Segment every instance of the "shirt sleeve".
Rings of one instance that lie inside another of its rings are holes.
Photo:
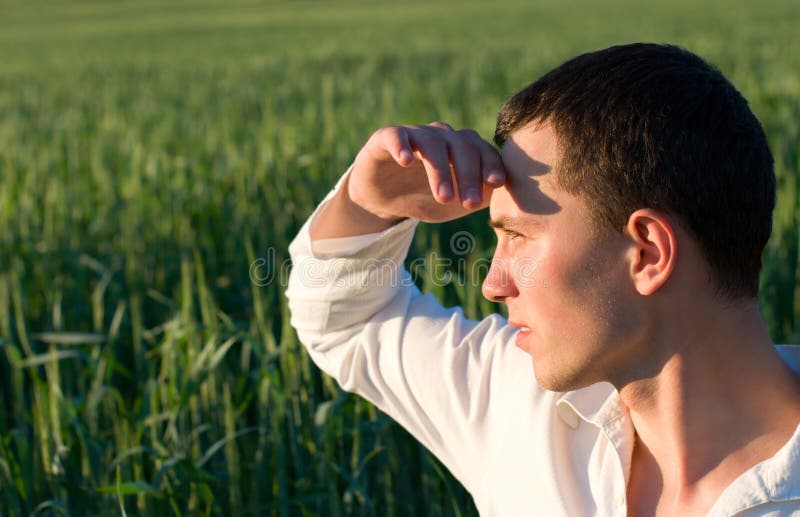
[[[293,264],[287,291],[292,324],[313,360],[322,370],[336,379],[343,389],[363,396],[396,420],[438,457],[471,493],[476,493],[485,470],[487,446],[508,424],[502,416],[503,401],[514,397],[504,392],[520,372],[520,364],[526,366],[524,375],[531,376],[529,359],[513,345],[514,329],[498,314],[477,322],[465,318],[460,308],[443,308],[433,296],[419,291],[403,264],[418,221],[406,220],[382,232],[349,241],[337,239],[326,243],[326,256],[316,253],[309,234],[309,225],[319,211],[318,207],[289,246]],[[340,254],[329,254],[332,245]]]
[[[339,256],[346,256],[354,253],[364,248],[376,240],[382,234],[378,233],[369,234],[347,237],[322,239],[312,240],[311,244],[313,254],[318,258],[333,258]]]

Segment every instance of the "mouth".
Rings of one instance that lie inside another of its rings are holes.
[[[527,352],[528,351],[527,342],[531,331],[529,327],[524,325],[524,324],[512,321],[508,321],[510,325],[518,329],[518,331],[515,337],[515,343],[517,347]]]
[[[528,331],[531,329],[523,323],[512,320],[509,320],[508,322],[510,326],[514,327],[522,331]]]

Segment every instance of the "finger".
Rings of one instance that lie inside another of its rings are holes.
[[[453,167],[461,203],[465,208],[472,209],[479,207],[482,201],[481,157],[472,140],[463,132],[453,132],[448,142],[449,154]]]
[[[484,184],[492,188],[497,188],[505,184],[507,174],[500,155],[495,148],[481,138],[476,132],[472,132],[471,137],[480,155],[481,165],[481,176]]]
[[[396,136],[392,141],[392,147],[390,151],[393,157],[398,164],[405,167],[410,165],[414,162],[413,149],[409,140],[408,131],[404,128],[400,127],[397,131]]]
[[[436,200],[441,203],[446,203],[452,200],[454,196],[454,190],[451,177],[449,157],[446,140],[437,132],[434,133],[424,129],[408,132],[409,141],[416,154],[423,163],[426,171],[430,189]]]
[[[410,144],[407,132],[407,128],[400,126],[387,126],[376,131],[370,139],[367,146],[369,153],[375,160],[382,161],[390,158],[403,167],[410,165],[414,160],[413,153],[413,149]]]

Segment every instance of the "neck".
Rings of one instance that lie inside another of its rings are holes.
[[[630,413],[641,451],[654,463],[661,478],[662,493],[678,505],[694,498],[705,488],[722,484],[723,488],[751,466],[775,454],[792,435],[800,420],[800,381],[783,363],[775,351],[754,302],[753,306],[721,309],[716,314],[697,315],[697,325],[692,325],[691,317],[684,319],[683,334],[673,331],[663,333],[668,339],[657,342],[649,350],[661,359],[657,373],[633,374],[614,383]]]

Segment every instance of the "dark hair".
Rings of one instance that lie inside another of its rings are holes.
[[[561,157],[555,170],[558,187],[585,199],[600,229],[622,232],[632,211],[646,207],[662,210],[676,216],[698,241],[710,268],[710,279],[717,293],[733,299],[757,296],[762,251],[770,235],[775,197],[775,179],[772,156],[761,125],[748,107],[747,101],[721,73],[699,57],[677,46],[640,43],[614,47],[577,56],[551,71],[509,99],[499,112],[494,139],[500,147],[512,133],[532,122],[550,122],[557,135]]]

